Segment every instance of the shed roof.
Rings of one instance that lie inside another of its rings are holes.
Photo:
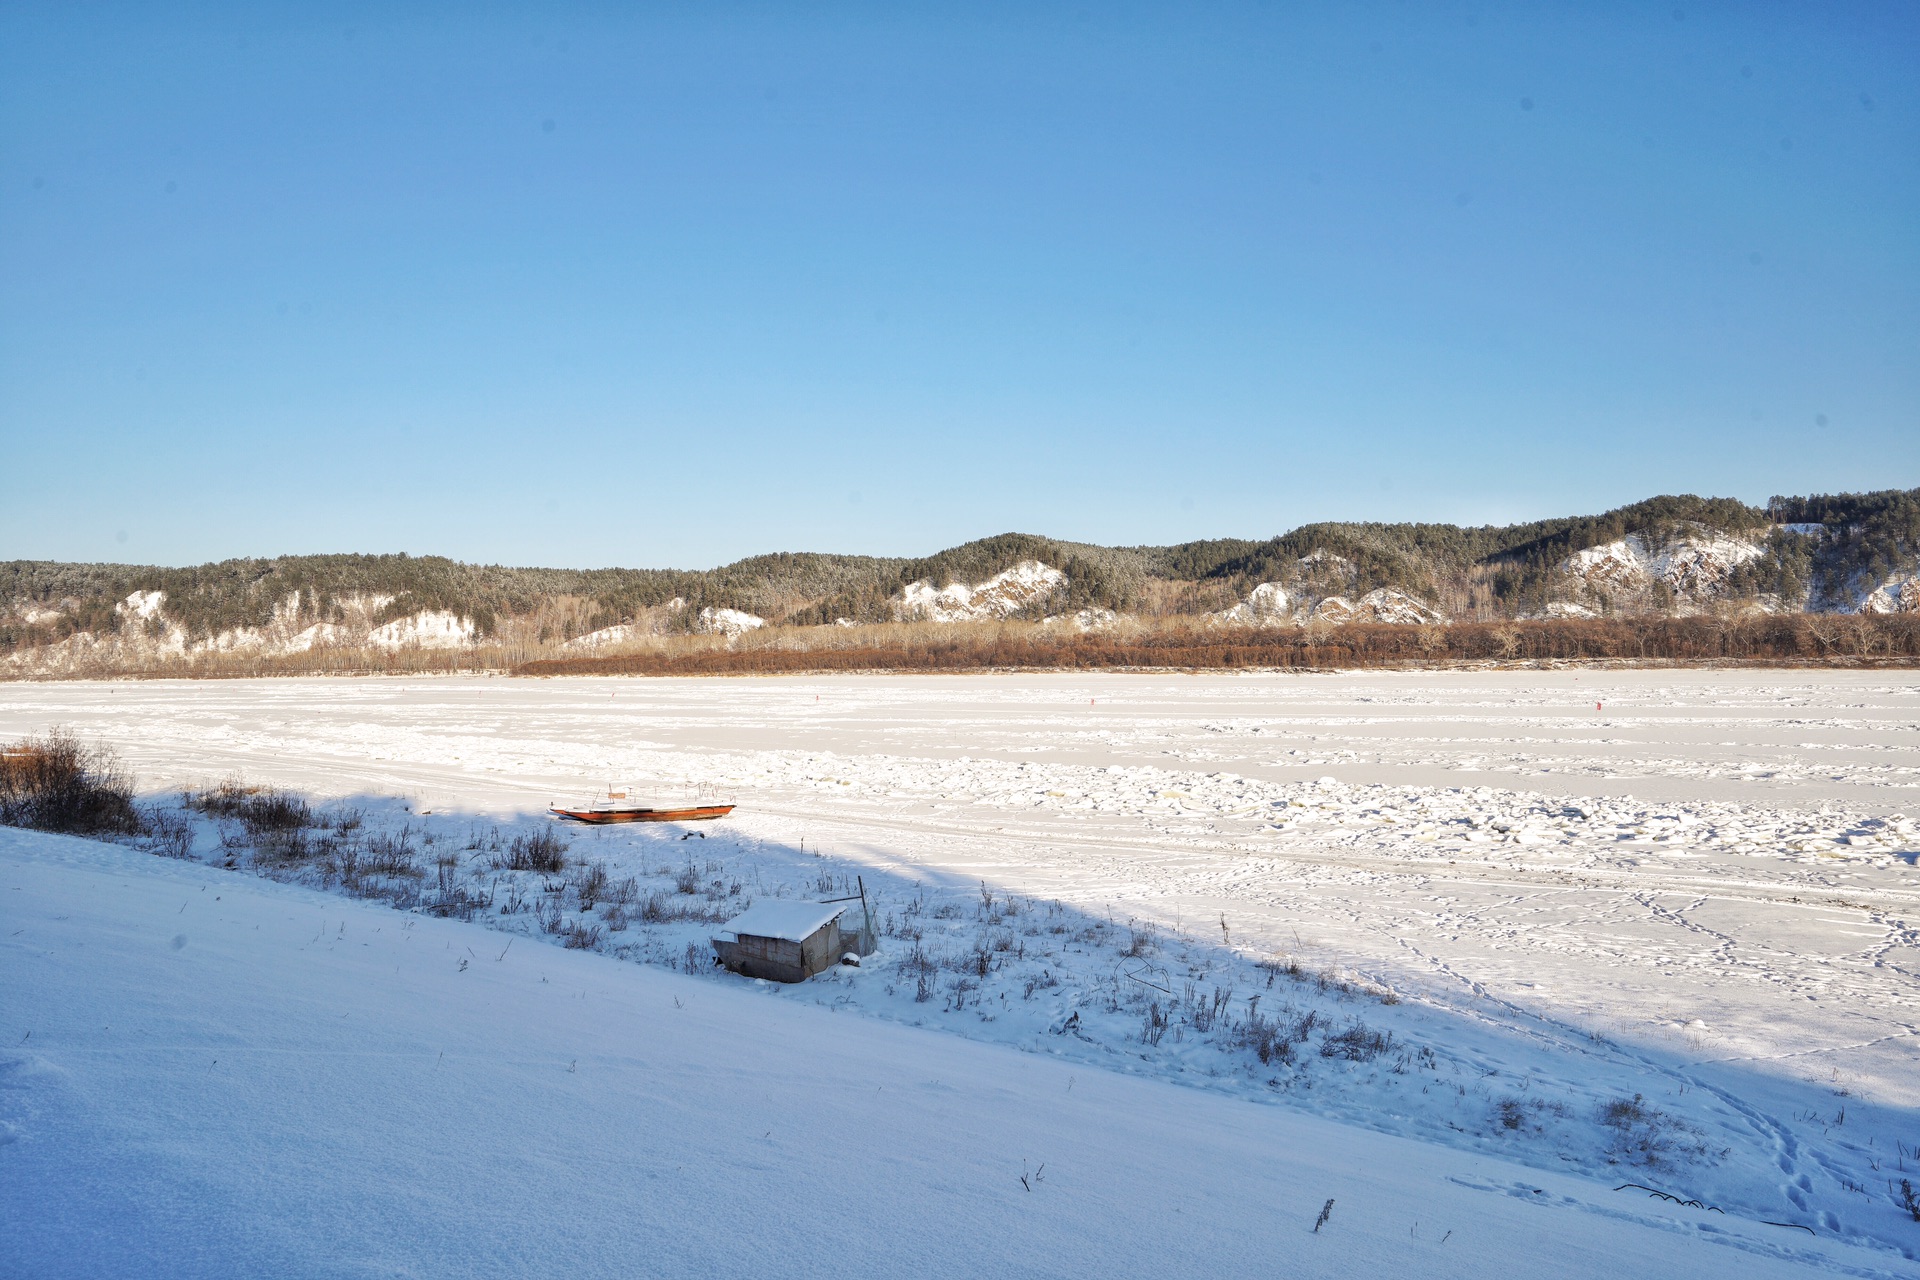
[[[846,911],[846,904],[828,904],[806,901],[763,899],[724,925],[722,929],[738,936],[742,934],[800,942]]]

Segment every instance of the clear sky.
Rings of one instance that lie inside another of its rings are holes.
[[[1478,5],[1441,3],[961,5],[8,5],[0,9],[0,557],[186,563],[238,555],[399,550],[505,563],[700,567],[771,549],[916,554],[1007,529],[1127,545],[1275,533],[1314,519],[1510,520],[1596,511],[1664,491],[1739,496],[1920,486],[1920,6],[1911,3]]]

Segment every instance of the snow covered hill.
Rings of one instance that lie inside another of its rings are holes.
[[[366,648],[391,652],[412,649],[459,649],[473,644],[477,630],[471,619],[446,610],[425,610],[383,623],[376,621],[394,598],[386,595],[350,595],[331,602],[332,621],[313,621],[310,612],[303,613],[300,592],[273,604],[269,619],[261,625],[226,627],[195,640],[168,611],[165,591],[135,591],[114,606],[112,626],[79,631],[58,642],[7,654],[4,665],[16,671],[52,675],[111,665],[134,667],[165,660],[235,654],[270,656],[304,653],[319,648]]]
[[[974,587],[954,581],[936,589],[929,579],[907,584],[894,603],[895,616],[902,620],[943,622],[982,621],[1009,618],[1044,603],[1068,581],[1063,572],[1037,561],[1024,560]]]
[[[1742,1277],[1906,1275],[1888,1255],[1504,1161],[1341,1126],[1295,1110],[837,1013],[821,988],[706,981],[109,845],[0,828],[0,1208],[7,1273],[37,1277],[794,1275],[1037,1276],[1148,1275]]]

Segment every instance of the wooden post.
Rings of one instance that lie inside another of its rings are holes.
[[[877,949],[877,940],[874,935],[870,911],[865,893],[863,876],[858,876],[857,880],[863,911],[862,957],[870,954]]]

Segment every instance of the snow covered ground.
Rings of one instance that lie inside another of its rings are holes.
[[[138,1151],[152,1175],[208,1188],[184,1220],[226,1213],[293,1249],[299,1231],[238,1195],[244,1170],[275,1164],[284,1196],[392,1157],[408,1135],[461,1148],[444,1166],[412,1153],[376,1220],[438,1215],[425,1237],[473,1243],[498,1264],[563,1229],[516,1213],[504,1167],[539,1168],[531,1198],[550,1205],[579,1183],[578,1272],[606,1270],[621,1238],[687,1268],[732,1271],[780,1252],[811,1268],[983,1271],[1012,1231],[1034,1251],[1010,1269],[1065,1274],[1199,1256],[1232,1275],[1280,1257],[1307,1275],[1393,1265],[1420,1274],[1733,1272],[1777,1258],[1867,1274],[1909,1274],[1920,1228],[1897,1204],[1900,1177],[1920,1178],[1917,685],[1885,674],[1590,672],[1349,676],[877,678],[679,681],[347,680],[0,686],[0,736],[63,725],[114,744],[156,795],[237,775],[312,797],[334,854],[256,855],[236,822],[192,814],[190,861],[37,836],[2,836],[9,940],[1,1032],[0,1097],[10,1160],[74,1179]],[[758,987],[704,967],[711,926],[756,897],[835,895],[859,874],[875,898],[881,955],[793,990]],[[733,792],[742,809],[719,825],[575,832],[561,875],[508,870],[512,840],[547,828],[543,803],[612,782]],[[595,1082],[532,1083],[554,1034],[550,993],[459,980],[508,973],[502,930],[542,974],[578,973],[556,1056],[613,1063]],[[368,1089],[391,1132],[357,1133],[324,1108],[367,1069],[309,1014],[330,998],[388,1048]],[[252,1054],[290,1037],[303,1061],[283,1092],[266,1072],[233,1096],[189,1076],[187,1048]],[[409,914],[342,898],[328,860],[378,837],[425,873],[354,881]],[[219,949],[158,919],[172,883],[232,902]],[[428,1273],[429,1243],[396,1244],[371,1228],[330,1274]],[[403,1086],[435,1038],[469,1045],[470,1078],[422,1096]],[[103,1027],[187,1020],[168,1061],[86,1029],[96,1009]],[[197,1124],[208,1107],[260,1139],[160,1137],[148,1109]],[[1029,1134],[1085,1155],[1076,1203],[1030,1217],[1065,1166]],[[761,1120],[796,1111],[814,1139],[782,1152],[743,1145]],[[1409,1221],[1371,1214],[1342,1254],[1320,1252],[1365,1187]],[[777,1183],[779,1210],[741,1231],[737,1197]],[[1060,1110],[1092,1082],[1118,1103],[1096,1118]],[[832,1132],[832,1176],[810,1190],[799,1170]],[[204,955],[215,970],[166,986],[161,967]],[[920,1075],[957,1091],[878,1102]],[[256,862],[286,885],[195,864]],[[442,941],[439,969],[408,964],[425,938]],[[302,1124],[338,1137],[291,1158]],[[147,1099],[132,1119],[111,1116],[107,1098]],[[1308,1222],[1328,1195],[1339,1203],[1319,1237]],[[183,1273],[218,1273],[205,1242]],[[677,1213],[699,1239],[662,1240]],[[61,1123],[90,1135],[54,1152]],[[777,1083],[741,1074],[777,1058]],[[1047,1180],[1024,1190],[1019,1160]]]

